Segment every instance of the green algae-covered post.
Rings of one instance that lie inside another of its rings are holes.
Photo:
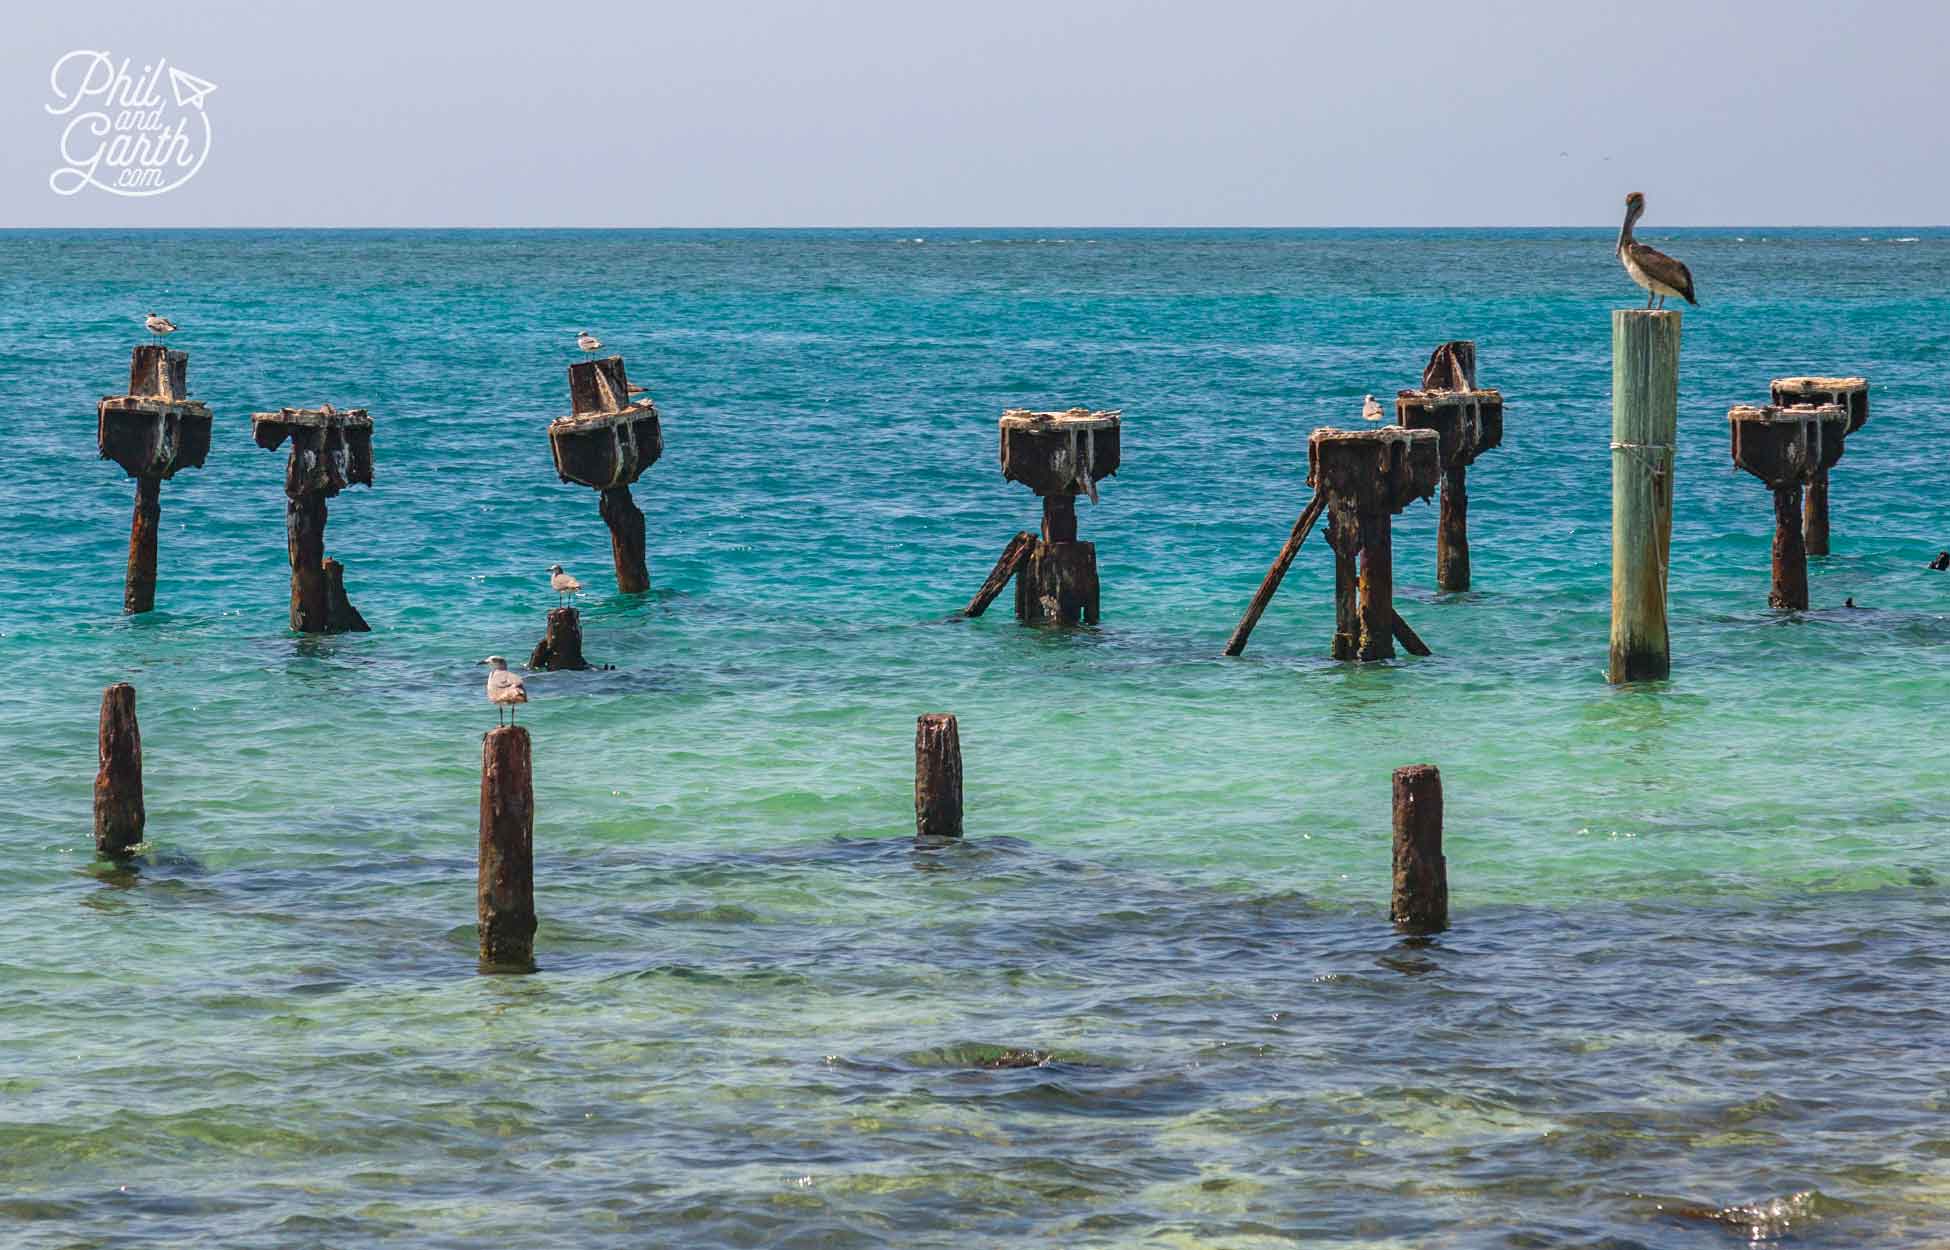
[[[1353,430],[1325,427],[1314,430],[1309,440],[1309,481],[1329,517],[1328,541],[1336,553],[1336,632],[1332,651],[1334,658],[1367,661],[1394,658],[1394,639],[1401,637],[1413,654],[1427,654],[1427,647],[1397,619],[1392,596],[1392,517],[1414,500],[1430,498],[1440,477],[1439,436],[1435,431],[1397,427]],[[1360,574],[1353,575],[1357,556]]]
[[[568,368],[573,412],[550,423],[548,433],[555,466],[561,481],[579,483],[600,492],[599,512],[611,535],[613,564],[620,593],[641,593],[650,590],[644,514],[635,504],[629,487],[660,457],[663,445],[659,415],[651,398],[632,401],[629,396],[642,388],[629,385],[621,355],[574,363]]]
[[[327,403],[316,409],[283,408],[279,411],[252,414],[253,440],[263,449],[275,449],[288,439],[291,445],[285,476],[288,557],[291,565],[289,620],[291,629],[316,635],[368,631],[370,627],[349,601],[344,585],[342,564],[325,556],[326,501],[350,484],[373,484],[373,418],[363,409],[340,410]]]
[[[1612,607],[1608,680],[1613,683],[1667,678],[1670,673],[1667,598],[1681,321],[1678,310],[1613,310],[1613,413],[1611,447],[1613,496]]]
[[[142,840],[145,824],[140,733],[136,715],[136,690],[129,683],[115,683],[104,689],[98,727],[98,768],[93,797],[94,833],[97,853],[104,858],[125,859]]]
[[[918,840],[957,839],[963,835],[963,777],[957,718],[951,714],[935,713],[918,716],[916,729],[914,797]]]
[[[1439,769],[1430,763],[1401,767],[1393,773],[1393,885],[1391,901],[1391,920],[1406,931],[1435,932],[1448,927],[1448,888],[1442,844],[1443,794]]]
[[[183,467],[202,468],[211,442],[212,415],[206,405],[187,398],[187,352],[142,343],[133,349],[127,395],[105,397],[98,403],[98,451],[101,458],[115,461],[137,484],[125,581],[124,611],[133,615],[154,609],[161,483]]]
[[[1772,578],[1768,604],[1777,609],[1806,610],[1809,605],[1806,546],[1804,541],[1802,495],[1805,488],[1840,459],[1849,416],[1846,408],[1833,404],[1821,406],[1734,406],[1729,412],[1732,462],[1761,480],[1773,492],[1776,526],[1772,549]]]
[[[533,971],[533,938],[537,925],[533,896],[533,807],[531,737],[523,726],[500,726],[484,735],[480,799],[477,890],[480,969],[490,972]]]
[[[1848,420],[1844,435],[1852,435],[1866,423],[1869,415],[1868,381],[1864,378],[1807,376],[1774,379],[1770,387],[1772,403],[1777,406],[1838,405],[1848,412]],[[1828,471],[1822,468],[1806,485],[1803,527],[1805,552],[1810,556],[1830,555],[1830,528],[1828,498]]]

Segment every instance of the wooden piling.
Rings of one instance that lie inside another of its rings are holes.
[[[484,735],[479,825],[478,874],[478,914],[479,960],[482,971],[499,972],[533,971],[533,939],[537,924],[533,896],[533,802],[531,740],[526,727],[502,725]]]
[[[1057,412],[1006,411],[999,424],[1001,464],[1004,479],[1022,482],[1043,498],[1041,537],[1015,566],[1015,614],[1026,624],[1095,625],[1100,619],[1100,592],[1094,544],[1077,540],[1076,495],[1097,496],[1097,483],[1117,472],[1121,457],[1121,413],[1078,408]]]
[[[1415,764],[1396,769],[1393,775],[1393,883],[1390,918],[1400,928],[1418,932],[1436,932],[1448,927],[1448,889],[1442,844],[1443,800],[1440,772],[1433,764]]]
[[[1396,426],[1361,430],[1317,428],[1309,438],[1309,483],[1324,500],[1329,523],[1328,540],[1336,555],[1336,630],[1331,651],[1336,659],[1379,660],[1395,656],[1396,618],[1392,597],[1392,517],[1414,500],[1432,495],[1440,475],[1439,436],[1434,430]]]
[[[957,720],[952,714],[936,713],[918,716],[916,729],[914,797],[918,840],[963,837],[963,772]]]
[[[1834,465],[1843,453],[1848,411],[1837,405],[1783,407],[1736,405],[1728,411],[1732,463],[1761,479],[1773,494],[1775,529],[1772,547],[1772,576],[1768,603],[1776,609],[1800,611],[1810,606],[1802,497],[1804,488]]]
[[[290,449],[285,475],[287,548],[291,566],[289,620],[292,630],[313,634],[368,631],[369,627],[346,596],[342,564],[325,556],[325,529],[328,518],[327,500],[351,484],[371,486],[373,478],[372,419],[364,409],[341,410],[327,404],[315,409],[284,408],[276,412],[255,413],[252,418],[253,440],[262,448],[275,449],[289,439]]]
[[[1503,401],[1500,391],[1474,388],[1474,344],[1456,341],[1438,348],[1425,373],[1425,389],[1397,392],[1398,424],[1404,428],[1432,430],[1438,435],[1442,477],[1437,533],[1436,580],[1438,589],[1448,593],[1469,590],[1471,577],[1467,524],[1467,470],[1483,453],[1500,445],[1503,425]],[[1430,379],[1457,385],[1431,388],[1426,385]]]
[[[1357,555],[1359,548],[1359,527],[1344,525],[1329,513],[1326,539],[1334,553],[1335,571],[1335,629],[1330,646],[1330,655],[1337,660],[1354,660],[1358,657],[1360,632],[1357,593],[1358,588]]]
[[[579,611],[572,607],[559,607],[548,611],[545,635],[532,652],[526,667],[537,671],[581,671],[591,667],[583,656]]]
[[[1037,543],[1037,536],[1028,531],[1020,531],[1010,541],[990,573],[962,613],[969,618],[980,617],[1001,591],[1019,571],[1020,567]]]
[[[1677,310],[1622,309],[1613,311],[1613,414],[1611,444],[1613,491],[1612,610],[1608,680],[1614,683],[1663,679],[1670,675],[1667,599],[1681,320]]]
[[[1837,405],[1849,415],[1844,435],[1852,435],[1866,423],[1869,413],[1867,380],[1860,377],[1810,377],[1774,378],[1770,388],[1772,404],[1776,406]],[[1830,554],[1829,473],[1825,468],[1816,472],[1806,486],[1803,521],[1803,540],[1807,556],[1825,556]]]
[[[1287,540],[1263,579],[1240,622],[1229,639],[1223,654],[1235,657],[1243,653],[1251,633],[1276,592],[1309,533],[1324,509],[1325,495],[1316,494],[1310,500],[1293,527]]]
[[[1393,642],[1395,615],[1392,596],[1392,519],[1389,513],[1364,513],[1360,515],[1361,548],[1357,610],[1359,633],[1358,660],[1369,661],[1395,658]]]
[[[1809,605],[1807,557],[1802,528],[1802,485],[1792,484],[1773,491],[1776,525],[1771,554],[1772,577],[1769,599],[1770,606],[1777,609],[1805,611]]]
[[[183,467],[202,467],[209,447],[212,417],[206,406],[187,397],[187,353],[169,350],[158,344],[141,344],[132,353],[128,394],[103,398],[98,405],[98,451],[102,458],[114,460],[137,482],[124,587],[124,611],[133,614],[152,610],[155,602],[161,483]]]
[[[633,500],[630,487],[659,458],[663,447],[660,418],[652,400],[645,398],[633,402],[622,357],[613,356],[577,362],[569,367],[572,414],[552,421],[548,428],[552,456],[560,480],[584,485],[600,492],[599,512],[611,536],[612,558],[619,592],[635,594],[650,590],[644,515]]]
[[[94,832],[97,854],[106,858],[126,858],[143,839],[145,820],[140,733],[136,715],[136,690],[129,683],[116,683],[105,688],[100,709],[98,732],[98,768],[93,797]]]

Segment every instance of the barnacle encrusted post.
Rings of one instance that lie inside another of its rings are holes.
[[[630,485],[659,458],[663,447],[659,416],[652,400],[647,397],[632,403],[622,356],[577,362],[568,368],[573,412],[550,423],[548,434],[555,466],[561,481],[580,483],[600,492],[600,513],[611,535],[613,561],[618,588],[622,593],[640,593],[650,589],[644,516],[631,497]]]
[[[1845,408],[1849,416],[1844,436],[1852,435],[1866,423],[1869,413],[1867,380],[1860,377],[1808,377],[1775,378],[1771,385],[1771,401],[1776,406],[1836,405]],[[1828,497],[1828,472],[1823,468],[1807,483],[1803,516],[1803,534],[1806,553],[1811,556],[1830,555],[1830,531]]]
[[[104,397],[98,404],[98,450],[101,458],[115,461],[136,483],[136,496],[125,578],[124,611],[133,614],[154,609],[161,483],[182,467],[201,468],[210,446],[212,419],[208,406],[187,398],[187,352],[142,343],[133,349],[127,395]]]
[[[1043,498],[1041,537],[1032,544],[1015,541],[1016,614],[1023,623],[1098,624],[1100,613],[1100,594],[1094,544],[1077,540],[1076,495],[1087,494],[1095,502],[1098,482],[1117,472],[1121,448],[1121,412],[1075,408],[1063,411],[1008,410],[1000,420],[1000,460],[1004,479],[1021,482]],[[991,578],[1008,577],[1001,563]]]
[[[320,634],[367,631],[370,627],[350,603],[344,588],[342,564],[325,556],[326,500],[352,484],[371,485],[373,478],[372,419],[365,409],[340,410],[327,403],[318,409],[286,409],[252,415],[253,440],[262,448],[274,449],[289,438],[291,445],[285,481],[288,552],[292,570],[289,615],[291,628],[303,633]]]
[[[1316,428],[1309,440],[1309,483],[1324,500],[1329,523],[1328,540],[1337,555],[1335,658],[1367,661],[1393,658],[1396,635],[1419,654],[1427,651],[1396,617],[1392,596],[1392,517],[1416,499],[1427,499],[1434,491],[1440,475],[1439,438],[1434,431],[1396,427],[1376,429]]]
[[[1397,392],[1398,423],[1404,428],[1433,430],[1439,435],[1442,475],[1437,537],[1436,583],[1439,590],[1451,592],[1468,590],[1471,581],[1467,529],[1467,468],[1485,451],[1500,445],[1503,422],[1503,400],[1500,391],[1475,387],[1475,345],[1466,341],[1439,346],[1424,374],[1424,388]]]
[[[1763,481],[1773,491],[1776,525],[1772,548],[1772,579],[1768,604],[1777,609],[1806,610],[1809,605],[1807,554],[1803,532],[1802,489],[1835,464],[1842,455],[1850,411],[1837,404],[1798,406],[1734,406],[1728,413],[1733,463]]]

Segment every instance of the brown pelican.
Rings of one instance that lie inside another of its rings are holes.
[[[159,336],[165,336],[175,331],[177,327],[172,321],[151,311],[145,318],[145,326],[153,334]]]
[[[1626,198],[1626,213],[1615,250],[1616,254],[1633,280],[1648,291],[1647,309],[1653,308],[1656,295],[1660,309],[1667,295],[1683,298],[1697,307],[1692,276],[1684,264],[1646,245],[1636,242],[1632,233],[1634,223],[1643,213],[1646,201],[1640,192],[1632,192]]]
[[[585,330],[578,332],[577,343],[578,347],[586,353],[593,353],[601,349],[604,344],[595,336]]]
[[[572,575],[567,574],[559,563],[551,565],[546,571],[551,575],[551,588],[558,593],[558,607],[562,602],[562,597],[566,595],[570,600],[583,589],[580,581]]]
[[[499,655],[487,657],[477,663],[488,666],[489,670],[486,686],[486,698],[497,706],[497,710],[506,709],[508,723],[512,723],[515,705],[526,703],[525,685],[521,676],[508,670],[506,660]]]

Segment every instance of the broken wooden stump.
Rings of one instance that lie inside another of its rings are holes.
[[[1024,483],[1043,499],[1041,537],[1029,543],[1019,533],[970,605],[969,615],[978,615],[1013,574],[1017,618],[1024,623],[1097,624],[1100,616],[1100,594],[1094,544],[1078,541],[1075,496],[1086,493],[1095,502],[1098,481],[1115,473],[1120,463],[1121,413],[1076,408],[1060,412],[1006,411],[1000,420],[1000,459],[1004,479]]]
[[[101,458],[115,461],[137,484],[125,580],[124,611],[133,614],[153,610],[157,575],[157,534],[160,516],[160,485],[182,467],[202,468],[210,446],[212,419],[208,406],[187,398],[187,352],[142,343],[133,349],[127,395],[103,397],[98,404],[97,448]]]
[[[1670,675],[1667,599],[1682,314],[1675,310],[1619,309],[1612,313],[1613,374],[1612,467],[1612,609],[1607,677],[1611,683],[1664,679]]]
[[[1037,535],[1027,531],[1020,531],[1005,547],[995,566],[964,610],[962,615],[972,618],[981,616],[990,604],[1017,573],[1020,566],[1036,545]]]
[[[1392,922],[1406,930],[1431,934],[1448,927],[1448,889],[1442,844],[1443,800],[1440,772],[1434,765],[1420,764],[1398,768],[1393,775],[1393,884],[1390,909]]]
[[[252,414],[253,440],[262,448],[275,449],[288,439],[292,443],[285,476],[287,539],[291,573],[289,627],[302,633],[325,634],[368,631],[369,626],[349,601],[344,588],[342,564],[325,556],[326,501],[351,484],[371,485],[373,478],[373,420],[364,409],[340,410],[327,403],[316,409],[283,408],[279,411]]]
[[[548,671],[582,671],[591,667],[582,654],[582,635],[578,610],[572,607],[559,607],[548,612],[545,636],[536,646],[525,666],[531,670]]]
[[[1762,480],[1773,493],[1776,524],[1772,550],[1772,580],[1768,604],[1777,609],[1806,610],[1809,605],[1806,546],[1804,542],[1802,496],[1804,487],[1835,464],[1843,453],[1849,411],[1838,404],[1818,406],[1735,406],[1728,412],[1733,463]]]
[[[937,713],[918,716],[916,730],[914,799],[918,840],[961,838],[963,833],[963,772],[956,717],[951,714]]]
[[[99,857],[125,859],[143,839],[145,820],[140,733],[136,715],[136,689],[128,683],[115,683],[104,690],[98,723],[98,770],[93,793],[94,838]]]
[[[1333,649],[1334,658],[1366,661],[1393,658],[1397,616],[1392,595],[1392,517],[1416,499],[1428,499],[1440,476],[1439,437],[1434,431],[1397,427],[1380,429],[1316,428],[1309,440],[1309,483],[1324,500],[1329,521],[1328,540],[1336,553],[1336,631]]]
[[[526,728],[502,725],[484,735],[480,801],[477,885],[479,960],[483,972],[523,972],[534,970],[533,939],[537,926],[533,895],[533,806],[531,740]]]
[[[1771,385],[1771,401],[1776,406],[1837,405],[1847,410],[1848,420],[1844,436],[1852,435],[1866,423],[1869,413],[1867,380],[1859,377],[1790,377],[1774,379]],[[1803,527],[1804,544],[1808,556],[1830,555],[1830,531],[1828,497],[1828,471],[1822,468],[1806,486]]]
[[[1424,373],[1424,389],[1397,392],[1398,423],[1404,428],[1433,430],[1439,435],[1442,482],[1438,517],[1436,582],[1439,590],[1452,592],[1468,590],[1471,582],[1467,530],[1467,469],[1483,452],[1500,445],[1503,425],[1503,400],[1499,391],[1475,387],[1475,355],[1473,342],[1459,341],[1439,346]]]
[[[574,363],[568,368],[573,412],[550,423],[548,432],[555,468],[561,481],[580,483],[600,492],[599,513],[610,532],[617,587],[623,594],[649,591],[644,514],[635,504],[629,487],[660,457],[663,446],[659,416],[651,398],[630,401],[631,388],[620,355]]]

